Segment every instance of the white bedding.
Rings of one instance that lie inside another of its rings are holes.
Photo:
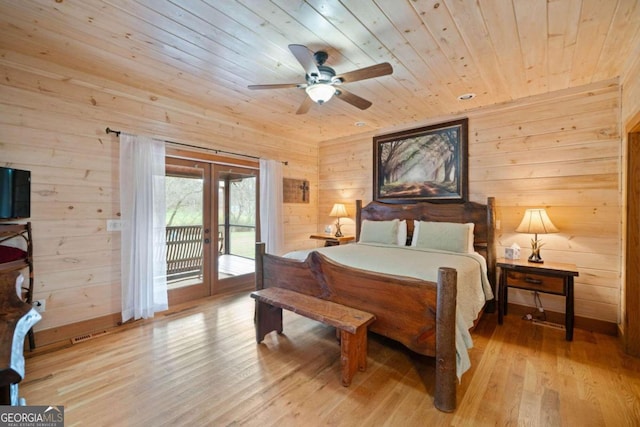
[[[433,282],[437,281],[438,267],[451,267],[457,270],[456,346],[457,360],[457,375],[459,379],[471,366],[467,350],[474,345],[469,330],[487,300],[493,299],[493,295],[487,275],[486,260],[477,253],[458,253],[414,247],[367,243],[352,244],[290,252],[284,256],[288,258],[304,260],[311,251],[317,251],[338,263],[357,268],[377,272],[411,277]]]

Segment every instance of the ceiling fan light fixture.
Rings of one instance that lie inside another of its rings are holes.
[[[392,74],[393,69],[390,63],[386,62],[350,71],[337,76],[334,69],[324,64],[328,56],[327,51],[312,52],[308,47],[298,44],[289,44],[289,49],[293,55],[303,68],[305,72],[305,83],[290,83],[251,85],[247,88],[252,90],[259,89],[304,88],[307,94],[295,114],[304,114],[308,112],[313,103],[322,104],[335,97],[361,110],[365,110],[372,106],[371,102],[342,88],[342,83],[350,83]]]
[[[331,85],[324,83],[315,83],[317,84],[310,85],[305,88],[306,92],[312,100],[318,104],[322,104],[330,100],[337,90]]]

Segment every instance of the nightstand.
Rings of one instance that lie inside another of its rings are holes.
[[[547,262],[540,264],[528,262],[527,260],[510,260],[501,258],[496,261],[496,266],[500,268],[500,277],[498,303],[498,323],[503,324],[503,316],[507,314],[508,294],[508,288],[510,287],[550,294],[561,295],[565,297],[565,324],[567,341],[572,341],[573,337],[574,317],[574,280],[579,274],[574,264]]]
[[[322,240],[325,242],[324,246],[334,246],[349,243],[355,240],[355,236],[348,236],[336,237],[331,234],[312,234],[310,237],[311,239]]]

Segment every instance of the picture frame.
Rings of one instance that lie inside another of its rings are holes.
[[[379,136],[373,137],[373,200],[386,203],[403,203],[424,201],[446,203],[460,203],[468,201],[468,118],[457,120]]]

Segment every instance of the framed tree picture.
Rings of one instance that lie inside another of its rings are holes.
[[[373,137],[373,181],[374,200],[389,203],[404,203],[414,201],[445,202],[466,202],[468,195],[468,167],[467,163],[468,151],[468,118],[390,134]]]

